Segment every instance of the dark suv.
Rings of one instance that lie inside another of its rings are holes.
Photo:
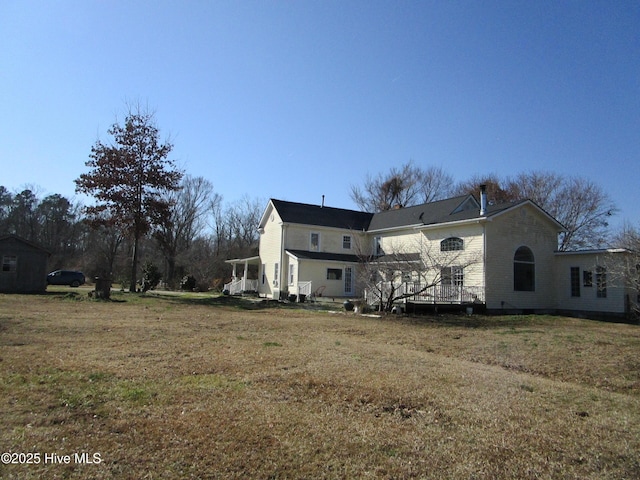
[[[47,285],[68,285],[72,287],[77,287],[85,283],[85,276],[82,272],[76,271],[59,270],[52,272],[47,275]]]

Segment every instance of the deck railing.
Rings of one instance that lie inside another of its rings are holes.
[[[312,284],[311,280],[306,282],[299,282],[298,285],[298,295],[302,295],[311,296],[312,290]]]
[[[407,282],[399,284],[393,284],[390,282],[380,282],[373,288],[369,288],[365,290],[365,298],[369,304],[379,303],[382,297],[383,301],[389,298],[393,287],[395,290],[392,297],[404,297],[397,301],[407,302],[405,301],[414,302],[438,304],[451,304],[484,303],[484,288],[479,286],[445,285],[440,284],[430,286],[423,291],[424,286],[419,283]]]
[[[225,284],[222,289],[228,291],[230,295],[238,295],[248,291],[257,291],[258,287],[258,279],[246,279],[242,278]]]

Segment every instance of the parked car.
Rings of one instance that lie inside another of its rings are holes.
[[[72,287],[77,287],[85,283],[85,276],[82,272],[76,271],[60,270],[52,272],[47,275],[47,285],[68,285]]]

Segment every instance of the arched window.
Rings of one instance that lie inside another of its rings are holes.
[[[535,262],[533,252],[527,246],[522,246],[517,249],[514,256],[514,291],[535,291]]]
[[[457,237],[449,237],[443,240],[442,240],[440,245],[441,251],[449,251],[464,250],[464,243],[462,239]]]

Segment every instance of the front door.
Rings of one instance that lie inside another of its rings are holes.
[[[349,296],[353,294],[354,287],[353,276],[353,267],[345,267],[344,272],[344,290],[345,296]]]

